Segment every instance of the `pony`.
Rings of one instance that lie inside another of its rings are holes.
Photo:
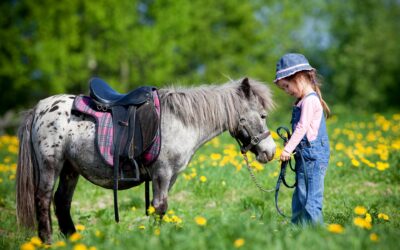
[[[37,227],[39,237],[44,242],[51,243],[52,227],[50,208],[54,193],[54,207],[60,230],[65,236],[70,235],[76,231],[70,212],[72,198],[80,175],[92,183],[107,189],[113,189],[113,169],[103,162],[95,144],[95,119],[71,111],[75,95],[62,94],[49,97],[40,101],[36,106],[27,111],[18,132],[20,142],[17,169],[16,186],[16,211],[18,223],[32,229]],[[159,215],[164,215],[168,207],[168,192],[174,184],[180,172],[184,170],[195,153],[203,144],[225,131],[229,131],[231,135],[254,154],[258,162],[265,163],[273,159],[276,149],[276,145],[269,132],[266,122],[267,116],[274,106],[270,89],[267,85],[252,79],[245,78],[218,85],[204,85],[197,87],[184,88],[176,87],[162,88],[158,90],[161,104],[161,146],[159,157],[149,168],[152,186],[152,204]],[[143,181],[119,183],[120,190],[140,185]],[[265,135],[258,137],[255,144],[253,135]],[[59,177],[58,189],[54,192],[55,185]]]

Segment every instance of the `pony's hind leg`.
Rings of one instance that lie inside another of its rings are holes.
[[[39,181],[35,195],[36,213],[38,224],[39,237],[46,243],[51,243],[52,228],[51,219],[50,208],[55,181],[58,175],[59,171],[58,165],[55,160],[50,158],[43,160],[40,169],[40,176]]]
[[[65,161],[63,168],[60,175],[59,184],[56,192],[54,198],[55,213],[57,217],[60,229],[63,234],[67,236],[73,234],[76,230],[73,222],[71,216],[70,211],[72,199],[76,186],[78,181],[79,175],[73,168],[69,161]]]

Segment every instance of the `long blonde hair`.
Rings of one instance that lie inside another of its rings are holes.
[[[319,97],[322,106],[326,116],[326,118],[329,118],[331,113],[330,109],[326,102],[323,100],[322,95],[320,88],[322,84],[321,83],[321,79],[314,68],[311,70],[306,70],[298,72],[295,74],[291,76],[287,77],[288,81],[295,81],[297,82],[300,77],[304,77],[306,79],[310,82],[311,82],[313,90],[316,92]]]

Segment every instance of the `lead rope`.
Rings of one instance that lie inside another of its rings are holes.
[[[256,178],[253,171],[249,165],[248,158],[247,159],[247,154],[244,152],[242,152],[243,158],[245,159],[246,165],[247,168],[253,181],[260,191],[261,190],[263,192],[270,193],[268,192],[272,192],[276,189],[266,189],[262,187]]]

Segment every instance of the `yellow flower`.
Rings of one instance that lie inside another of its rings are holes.
[[[87,250],[87,249],[86,245],[85,245],[81,243],[77,244],[73,247],[73,250]]]
[[[377,234],[375,233],[371,233],[369,237],[371,241],[375,241],[375,242],[379,240],[379,238]]]
[[[235,248],[239,248],[243,246],[245,242],[246,241],[242,238],[239,238],[235,240],[234,243]]]
[[[357,218],[354,218],[353,223],[357,226],[361,228],[369,229],[373,228],[372,227],[371,223],[367,221],[363,218],[359,217],[355,217]]]
[[[207,223],[207,219],[201,216],[196,216],[195,219],[196,224],[200,226],[205,226]]]
[[[200,181],[204,183],[204,182],[208,181],[207,180],[206,176],[200,176]]]
[[[148,214],[150,215],[154,213],[155,212],[155,208],[152,206],[151,205],[148,209]]]
[[[26,242],[28,243],[23,243],[25,244],[21,245],[20,250],[35,250],[35,246],[30,242]]]
[[[36,237],[32,237],[30,241],[34,246],[41,246],[42,244],[42,242],[40,238],[35,236]]]
[[[71,242],[75,242],[81,239],[82,237],[82,235],[80,233],[76,232],[72,234],[69,238],[69,239]]]
[[[365,218],[366,221],[370,223],[372,222],[372,218],[370,214],[368,213],[366,213]]]
[[[357,160],[353,158],[351,161],[353,166],[358,167],[360,166],[360,162]]]
[[[358,215],[363,215],[367,213],[367,209],[365,207],[361,206],[356,206],[354,209],[354,213]]]
[[[131,211],[136,211],[136,207],[134,205],[132,208],[131,206]]]
[[[376,166],[378,170],[383,171],[387,169],[388,167],[389,169],[389,163],[383,162],[378,161],[376,164]]]
[[[343,226],[342,226],[339,224],[329,224],[327,229],[328,229],[329,232],[336,233],[343,233],[344,229]]]
[[[159,228],[157,228],[154,230],[154,234],[157,236],[160,235],[161,232]]]
[[[343,162],[340,161],[335,164],[339,167],[342,167],[343,166]]]
[[[96,230],[95,232],[95,236],[99,238],[102,237],[102,232],[100,230]]]
[[[88,250],[97,250],[97,248],[93,246],[88,248],[90,249]]]
[[[379,213],[378,216],[379,219],[382,219],[386,221],[389,221],[389,216],[388,215],[383,213]]]
[[[85,226],[81,224],[77,224],[75,227],[77,231],[81,231],[85,230]]]
[[[143,225],[141,225],[137,227],[140,229],[143,230],[145,229],[145,226]]]
[[[66,246],[66,243],[63,241],[58,241],[54,243],[54,246],[58,247],[62,247]]]
[[[222,158],[222,156],[220,154],[214,153],[212,154],[211,154],[210,158],[213,160],[218,160]]]

